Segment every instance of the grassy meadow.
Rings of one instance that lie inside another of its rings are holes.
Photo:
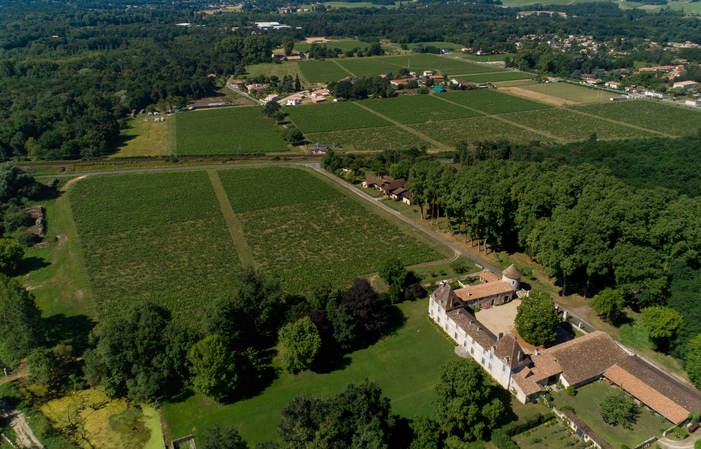
[[[250,444],[278,439],[276,427],[280,420],[280,413],[291,399],[303,393],[325,397],[342,392],[348,383],[362,383],[366,378],[379,384],[383,391],[392,401],[392,412],[404,417],[411,417],[421,414],[432,414],[432,402],[435,397],[434,389],[438,381],[438,369],[442,364],[455,357],[453,350],[454,344],[435,327],[427,316],[427,300],[404,303],[398,306],[407,322],[396,332],[368,348],[349,354],[346,368],[328,373],[305,371],[295,375],[280,371],[276,380],[259,396],[230,405],[218,404],[201,395],[194,395],[181,402],[163,404],[161,412],[171,439],[192,433],[199,436],[203,430],[215,424],[234,426]],[[281,361],[279,355],[274,362],[278,367]]]
[[[234,154],[262,154],[270,152],[288,151],[287,143],[282,138],[281,128],[276,125],[274,120],[263,116],[263,107],[233,107],[204,111],[195,111],[177,114],[176,149],[176,154],[180,156],[199,156]]]

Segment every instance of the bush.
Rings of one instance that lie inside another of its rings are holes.
[[[33,225],[34,221],[28,213],[23,210],[18,211],[13,213],[9,213],[5,216],[4,221],[4,226],[7,232],[12,232],[16,230],[21,228],[25,228]]]
[[[689,434],[682,428],[678,427],[675,427],[672,431],[672,432],[677,439],[682,439],[687,438]]]
[[[422,287],[420,283],[414,283],[407,288],[405,292],[405,299],[411,301],[417,299],[424,298],[427,294],[426,290]]]
[[[491,439],[492,443],[499,449],[518,449],[518,447],[505,432],[501,429],[496,429],[492,432]]]
[[[30,232],[22,232],[17,239],[20,244],[26,247],[30,247],[42,241],[42,238],[35,234]]]
[[[575,386],[569,385],[565,390],[566,394],[567,394],[570,396],[575,396],[577,393],[575,388],[573,387]]]
[[[453,271],[458,274],[463,274],[467,272],[469,268],[469,267],[466,261],[458,259],[450,263],[450,266]]]
[[[624,444],[622,444],[621,447],[621,449],[630,449],[628,445]]]
[[[701,449],[701,440],[697,440],[695,443],[694,448],[697,449]]]
[[[543,414],[537,413],[536,414],[529,416],[503,426],[501,430],[510,437],[512,437],[518,434],[522,433],[535,427],[542,423],[544,420]],[[546,420],[552,419],[551,417]]]

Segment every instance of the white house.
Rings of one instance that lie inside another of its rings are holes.
[[[279,96],[275,94],[270,94],[265,97],[265,102],[277,101],[279,98]]]
[[[701,106],[701,100],[695,99],[688,99],[685,101],[685,105],[687,106],[694,107]]]
[[[673,84],[673,88],[683,88],[688,90],[695,89],[698,85],[698,83],[694,81],[679,81],[681,82],[676,82]]]
[[[613,89],[619,89],[620,87],[620,83],[613,81],[609,81],[605,83],[605,87]]]
[[[650,91],[649,90],[644,92],[644,95],[647,97],[662,99],[667,97],[667,94],[658,92]]]
[[[423,77],[429,77],[434,75],[433,71],[427,70],[423,72]]]

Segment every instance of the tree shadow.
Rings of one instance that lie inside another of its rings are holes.
[[[510,422],[518,420],[519,417],[513,412],[512,405],[514,400],[514,396],[510,392],[505,389],[496,386],[493,390],[493,396],[500,400],[503,404],[505,409],[499,420],[499,426],[506,424]]]
[[[43,328],[46,330],[46,336],[47,342],[50,346],[54,346],[59,343],[64,343],[72,346],[74,354],[82,354],[88,347],[88,337],[96,322],[87,316],[83,315],[67,316],[63,314],[58,314],[42,319]]]
[[[407,323],[407,318],[401,310],[397,306],[393,306],[388,308],[388,325],[386,330],[382,337],[394,335]]]
[[[230,395],[221,401],[222,404],[231,404],[237,401],[249,399],[257,396],[270,386],[280,375],[280,369],[272,366],[272,361],[277,353],[276,349],[270,348],[258,352],[254,360],[248,359],[244,357],[237,357],[240,369],[239,380],[239,384],[235,391]]]
[[[410,447],[414,436],[414,432],[410,425],[411,424],[411,420],[405,417],[401,417],[397,415],[394,415],[396,424],[392,432],[392,436],[389,447],[392,449],[404,449]]]
[[[329,344],[325,349],[323,345],[320,353],[311,369],[314,373],[321,374],[327,374],[338,370],[342,370],[349,366],[351,362],[351,358],[339,348],[335,344],[332,348]]]
[[[44,268],[51,265],[49,262],[39,257],[31,256],[29,257],[25,257],[19,265],[16,271],[16,276],[23,276],[34,271]]]

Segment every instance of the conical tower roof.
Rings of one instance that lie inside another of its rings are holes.
[[[510,279],[519,279],[521,278],[521,274],[514,264],[511,264],[507,269],[503,271],[503,276],[504,276]]]

